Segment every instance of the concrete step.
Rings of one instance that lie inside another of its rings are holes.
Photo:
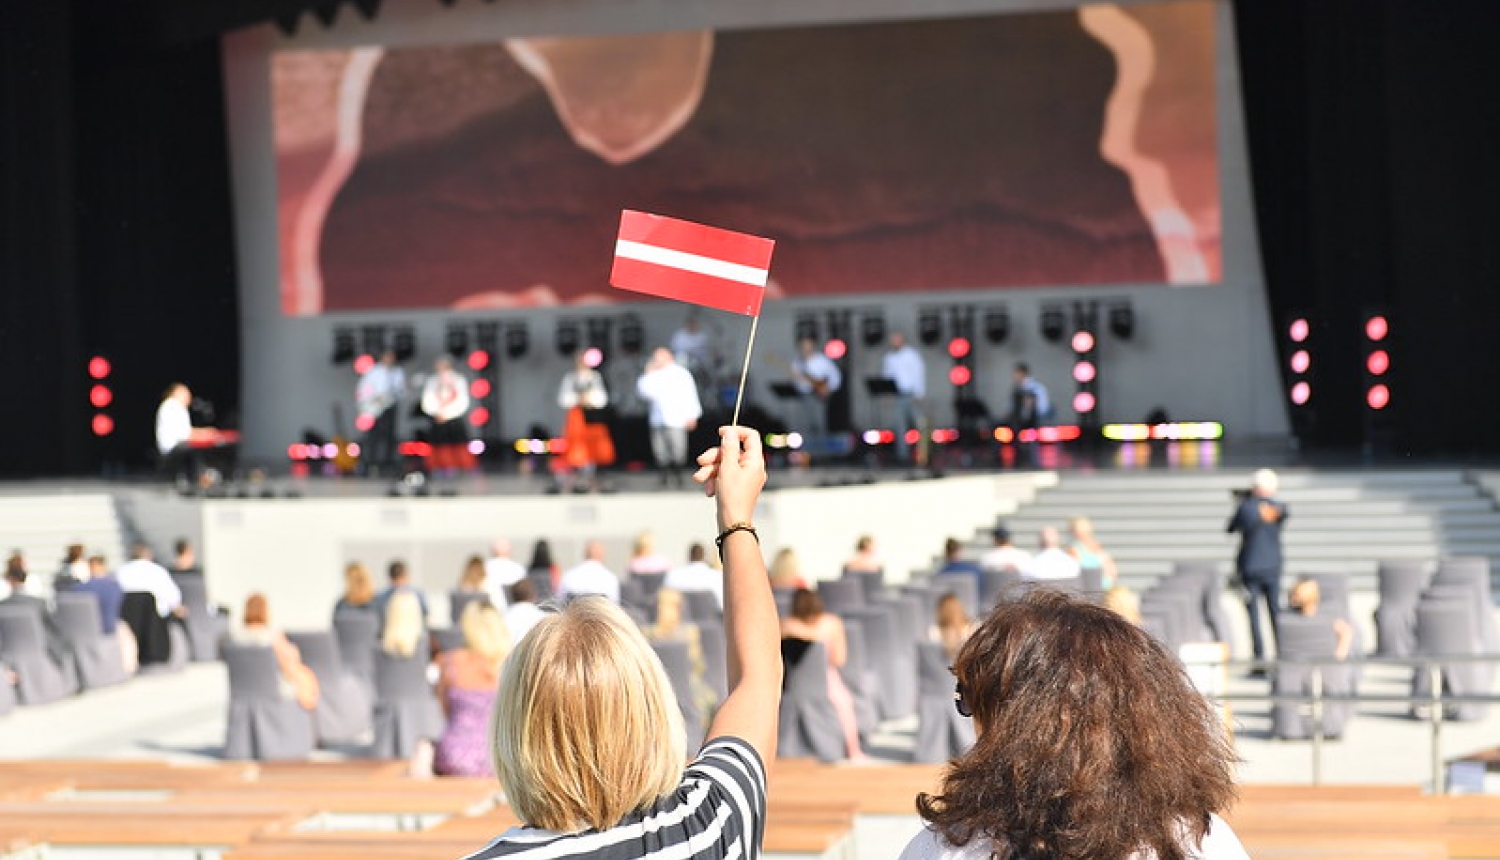
[[[1398,489],[1384,490],[1355,485],[1328,487],[1315,487],[1279,492],[1276,497],[1292,506],[1313,504],[1392,500],[1404,500],[1433,503],[1465,501],[1482,501],[1493,510],[1494,505],[1473,486],[1458,484],[1416,487],[1408,490]],[[1231,492],[1212,489],[1139,488],[1130,486],[1112,487],[1091,485],[1087,487],[1060,488],[1040,496],[1049,503],[1059,504],[1065,501],[1076,505],[1149,504],[1159,503],[1232,505]]]
[[[1083,515],[1096,518],[1108,516],[1112,512],[1128,513],[1133,515],[1154,514],[1166,517],[1191,516],[1214,516],[1226,521],[1234,511],[1228,496],[1209,501],[1194,501],[1168,495],[1150,499],[1124,497],[1101,501],[1097,499],[1069,499],[1050,494],[1040,496],[1038,502],[1021,507],[1017,514],[1062,521],[1072,516]],[[1294,520],[1304,512],[1352,517],[1385,515],[1458,514],[1472,515],[1497,513],[1489,499],[1477,498],[1425,501],[1396,498],[1351,500],[1313,505],[1288,504]]]
[[[1466,483],[1465,473],[1459,470],[1440,469],[1436,470],[1278,470],[1281,489],[1288,490],[1306,487],[1352,485],[1364,486],[1401,487]],[[1059,488],[1083,484],[1100,486],[1119,485],[1183,489],[1248,487],[1251,479],[1251,470],[1220,469],[1211,471],[1140,471],[1126,472],[1062,473],[1059,477]],[[1489,473],[1500,483],[1500,472]]]
[[[1470,530],[1493,530],[1500,533],[1500,512],[1472,512],[1438,516],[1426,513],[1390,514],[1353,517],[1320,509],[1295,511],[1289,528],[1297,530],[1417,529]],[[1134,531],[1157,531],[1167,528],[1180,531],[1197,530],[1203,524],[1215,523],[1221,531],[1227,523],[1229,516],[1221,512],[1167,518],[1148,511],[1116,511],[1102,512],[1092,518],[1096,529],[1107,528],[1111,533]],[[1035,506],[1028,506],[1016,515],[1004,518],[1006,525],[1015,531],[1022,527],[1060,524],[1057,520],[1033,516]]]

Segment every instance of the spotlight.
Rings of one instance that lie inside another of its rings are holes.
[[[1042,311],[1040,318],[1040,331],[1044,339],[1055,344],[1062,339],[1066,323],[1066,317],[1062,310],[1055,308],[1047,308]]]
[[[638,316],[632,314],[627,316],[622,320],[619,333],[621,350],[627,355],[635,355],[640,353],[644,345],[644,331],[642,323]]]
[[[109,376],[112,370],[112,366],[109,360],[102,356],[95,356],[88,362],[88,373],[91,379],[102,380]]]
[[[557,350],[561,355],[570,356],[578,350],[580,343],[580,334],[577,322],[569,320],[558,321],[555,333],[555,342]]]
[[[1135,328],[1135,318],[1132,306],[1128,305],[1117,305],[1109,310],[1109,329],[1117,337],[1123,340],[1132,339]]]
[[[480,349],[470,353],[469,354],[466,361],[470,369],[477,372],[483,371],[490,366],[491,357],[488,351]]]
[[[584,364],[590,368],[596,369],[602,365],[604,360],[604,354],[602,350],[597,347],[589,347],[584,352]]]
[[[393,338],[392,349],[398,362],[406,362],[414,356],[416,351],[416,343],[414,331],[411,327],[402,327],[395,330]]]
[[[334,334],[334,345],[331,359],[334,364],[341,364],[351,361],[355,358],[356,345],[354,334],[350,329],[337,329]]]
[[[819,326],[815,317],[809,316],[799,316],[796,320],[794,326],[794,340],[799,343],[804,340],[811,340],[815,342],[819,340]]]
[[[926,309],[919,312],[918,323],[918,336],[922,345],[930,347],[935,346],[942,340],[942,324],[940,315],[936,310]]]
[[[1292,321],[1288,328],[1288,336],[1291,341],[1299,344],[1305,342],[1308,338],[1310,334],[1310,324],[1306,318],[1297,318]]]
[[[972,347],[970,339],[962,337],[955,337],[949,341],[947,350],[950,356],[955,360],[959,360],[965,358],[970,354]]]
[[[1008,339],[1010,332],[1010,319],[1007,311],[1002,308],[996,308],[985,312],[983,319],[984,335],[986,340],[993,345],[1000,345]]]
[[[512,359],[518,359],[525,355],[529,348],[529,330],[525,323],[516,323],[508,326],[505,333],[506,355]]]
[[[842,360],[847,355],[847,343],[843,340],[839,338],[833,338],[826,343],[824,347],[824,355],[831,360],[836,361]]]
[[[1096,340],[1092,332],[1085,330],[1078,330],[1073,336],[1071,340],[1071,346],[1073,351],[1079,355],[1083,355],[1092,352],[1096,345]]]
[[[863,317],[861,323],[861,334],[863,344],[867,347],[874,347],[879,345],[886,339],[886,327],[884,317],[876,312]]]
[[[450,355],[457,358],[469,351],[469,334],[467,328],[454,324],[448,328],[445,339],[445,348]]]

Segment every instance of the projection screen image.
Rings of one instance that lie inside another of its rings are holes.
[[[412,308],[507,308],[639,300],[607,284],[620,209],[640,209],[774,238],[778,244],[769,295],[774,298],[1030,286],[1217,283],[1221,275],[1221,216],[1216,125],[1214,4],[1203,0],[969,18],[725,32],[698,31],[587,38],[519,38],[496,44],[278,52],[272,66],[283,311],[288,315]]]

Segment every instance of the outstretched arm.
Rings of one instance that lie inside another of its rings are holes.
[[[742,426],[720,428],[721,445],[700,455],[695,479],[704,485],[707,495],[716,496],[718,526],[723,538],[725,632],[728,646],[727,665],[729,691],[712,724],[708,737],[733,736],[747,741],[767,763],[774,758],[782,674],[779,622],[760,545],[753,534],[744,530],[727,531],[731,526],[753,524],[754,511],[767,475],[759,434]]]

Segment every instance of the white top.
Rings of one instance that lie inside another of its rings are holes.
[[[649,421],[652,427],[685,428],[703,415],[696,384],[691,372],[680,364],[672,363],[656,369],[646,371],[637,381],[637,392],[650,404]]]
[[[882,374],[893,381],[899,393],[917,399],[925,397],[926,380],[925,365],[920,353],[907,343],[901,349],[887,352],[882,360]]]
[[[522,579],[526,578],[526,569],[520,563],[509,557],[490,557],[484,563],[486,575],[486,588],[509,587]]]
[[[937,833],[925,827],[908,843],[898,860],[989,860],[994,850],[989,840],[978,838],[971,840],[967,845],[957,848],[947,845]],[[1187,854],[1193,860],[1249,860],[1249,856],[1229,825],[1216,815],[1211,815],[1209,831],[1195,851],[1190,845]],[[1154,860],[1155,854],[1149,851],[1137,851],[1131,855],[1130,860]]]
[[[429,377],[424,387],[421,406],[423,412],[438,422],[445,422],[462,418],[468,411],[470,404],[467,379],[457,371],[449,370],[437,373]]]
[[[163,454],[169,453],[180,444],[188,442],[192,434],[192,425],[188,408],[175,399],[167,398],[162,401],[157,410],[155,431],[158,450]]]
[[[362,376],[357,386],[355,395],[359,414],[377,417],[398,403],[405,390],[405,374],[401,367],[378,363]]]
[[[1079,577],[1081,569],[1077,560],[1061,548],[1048,548],[1040,551],[1020,570],[1021,578],[1028,581],[1065,579]]]
[[[609,399],[602,375],[592,369],[581,371],[570,371],[563,378],[559,388],[558,405],[567,410],[579,405],[587,409],[600,409],[608,405]]]
[[[117,581],[124,592],[147,592],[153,594],[159,615],[165,617],[171,614],[172,610],[181,605],[182,599],[180,590],[167,569],[149,559],[136,559],[127,562],[119,567],[115,574]]]
[[[1008,568],[1020,572],[1032,561],[1031,553],[1013,546],[994,547],[980,556],[979,563],[982,569],[992,571],[1000,571]]]
[[[602,595],[616,603],[620,603],[620,582],[618,577],[601,563],[593,560],[586,560],[562,574],[559,593],[564,598],[585,595]]]
[[[709,591],[713,593],[720,608],[723,608],[723,574],[704,562],[698,561],[669,571],[663,581],[663,587],[683,592],[692,591]]]
[[[511,635],[513,643],[517,643],[547,614],[533,602],[518,602],[506,608],[504,614],[504,618]]]
[[[825,382],[829,394],[841,389],[842,375],[836,363],[820,352],[814,352],[811,356],[798,359],[794,364],[794,369],[802,375],[793,379],[794,386],[800,392],[810,394],[813,390],[813,386],[809,379]]]

